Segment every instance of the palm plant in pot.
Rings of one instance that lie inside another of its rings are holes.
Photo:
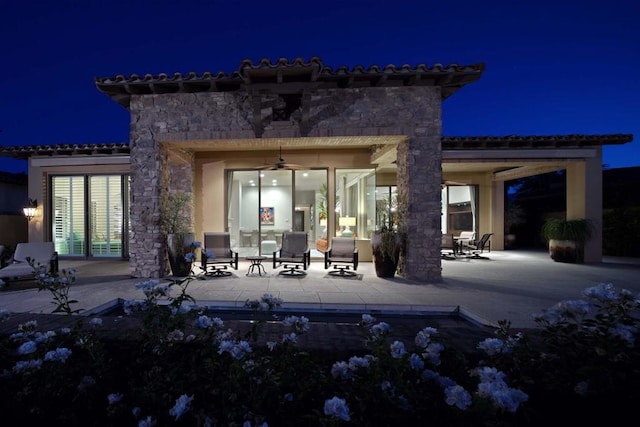
[[[552,218],[545,222],[542,228],[542,233],[544,237],[548,242],[550,256],[554,261],[574,263],[582,263],[584,260],[584,247],[587,242],[593,235],[593,225],[591,221],[587,219],[574,219],[568,220],[564,219]]]
[[[191,266],[193,261],[194,249],[200,245],[195,240],[195,234],[190,231],[191,220],[186,209],[191,200],[190,194],[186,193],[166,193],[163,197],[161,203],[161,218],[160,222],[162,231],[166,238],[167,255],[173,276],[182,277],[188,276],[191,272]]]
[[[372,251],[375,270],[377,276],[385,278],[394,277],[397,269],[402,241],[400,234],[397,230],[397,216],[393,213],[397,211],[391,209],[393,201],[389,198],[378,202],[379,204],[376,208],[377,224],[382,224],[371,236]]]

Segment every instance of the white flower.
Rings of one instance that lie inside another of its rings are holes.
[[[35,335],[34,341],[37,343],[42,343],[48,341],[56,336],[56,333],[53,331],[47,331],[43,333],[37,332]]]
[[[477,392],[479,396],[489,398],[496,406],[504,409],[510,412],[515,412],[521,402],[528,401],[528,395],[520,390],[508,387],[504,380],[505,374],[494,368],[488,367],[478,368],[476,372],[480,378],[481,382],[479,383]]]
[[[359,368],[368,368],[370,367],[370,363],[368,358],[366,357],[362,357],[354,356],[349,359],[348,365],[349,369],[356,371]]]
[[[63,363],[70,357],[72,353],[70,349],[64,348],[56,348],[58,349],[47,352],[44,357],[44,361],[55,361]]]
[[[446,403],[451,406],[455,405],[457,407],[462,410],[466,410],[470,406],[472,402],[471,395],[462,387],[458,385],[454,385],[445,388]]]
[[[324,408],[324,414],[328,416],[336,417],[345,421],[350,421],[349,409],[344,399],[341,399],[335,396],[333,398],[325,401]]]
[[[483,341],[477,345],[477,349],[485,351],[487,355],[491,356],[502,353],[504,351],[505,345],[504,341],[498,338],[487,338]]]
[[[42,360],[40,359],[33,359],[35,360],[20,361],[16,362],[15,366],[13,367],[13,371],[17,373],[21,372],[25,370],[37,369],[41,367],[42,365]]]
[[[90,322],[90,324],[96,328],[98,328],[102,326],[103,324],[103,320],[100,318],[92,318]]]
[[[389,333],[390,327],[386,322],[381,322],[377,324],[372,326],[371,325],[370,331],[371,335],[375,338],[379,338]]]
[[[392,357],[397,359],[401,358],[407,353],[403,342],[399,341],[394,341],[390,346],[390,352]]]
[[[436,366],[440,364],[440,353],[444,350],[444,346],[440,343],[431,342],[425,349],[422,354],[423,358],[427,359],[431,363]]]
[[[369,326],[373,324],[376,320],[376,318],[371,315],[367,314],[362,314],[362,319],[360,323],[363,326]]]
[[[148,418],[139,421],[138,423],[138,427],[152,427],[154,424],[153,418],[150,416],[146,417]]]
[[[175,420],[178,420],[184,413],[190,409],[189,406],[191,402],[194,399],[193,395],[188,397],[185,393],[177,399],[174,407],[170,409],[169,414],[175,416]]]
[[[283,321],[283,325],[293,328],[295,332],[299,333],[308,331],[309,327],[309,319],[303,316],[300,317],[296,316],[287,316]]]
[[[424,361],[418,354],[412,353],[409,359],[409,361],[410,367],[415,370],[422,370],[424,367]]]
[[[123,397],[123,394],[119,393],[112,393],[108,395],[107,398],[109,404],[112,405],[121,401]]]
[[[417,334],[415,338],[415,344],[423,348],[427,347],[431,342],[431,336],[438,333],[437,329],[430,327],[426,327]]]
[[[614,301],[618,300],[618,294],[615,289],[614,285],[610,283],[601,283],[593,287],[588,288],[583,291],[583,295],[588,298],[597,300],[605,302],[608,301]]]
[[[350,371],[350,367],[348,363],[344,361],[338,361],[333,364],[331,369],[331,373],[334,378],[338,378],[339,377],[343,379],[349,379],[353,377]]]
[[[198,328],[204,329],[208,329],[212,327],[213,325],[213,321],[210,317],[205,315],[202,315],[197,318],[195,322],[195,326]]]
[[[224,340],[219,344],[219,348],[218,353],[221,354],[225,352],[229,353],[234,359],[241,360],[247,354],[252,352],[252,349],[248,342],[243,340],[238,342],[230,340]]]
[[[23,355],[34,353],[37,350],[37,346],[36,342],[32,341],[28,341],[24,343],[18,348],[18,354]]]

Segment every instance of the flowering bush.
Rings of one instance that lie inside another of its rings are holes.
[[[199,307],[187,291],[193,277],[167,282],[148,280],[136,285],[145,298],[124,302],[125,319],[76,316],[69,299],[58,299],[57,310],[71,316],[73,327],[41,328],[35,320],[21,323],[13,334],[0,337],[0,401],[4,423],[60,425],[116,425],[263,426],[338,425],[387,426],[420,424],[442,426],[534,426],[544,424],[560,410],[570,410],[572,420],[589,426],[603,414],[609,417],[631,415],[640,382],[637,336],[639,301],[628,292],[615,290],[610,284],[587,289],[584,300],[563,302],[536,316],[541,328],[530,336],[511,332],[509,322],[502,322],[495,336],[479,343],[475,352],[464,352],[446,345],[437,329],[428,326],[418,331],[412,344],[391,339],[392,326],[366,313],[361,318],[363,349],[355,354],[332,354],[303,350],[298,343],[300,336],[314,333],[310,319],[304,316],[275,316],[274,311],[284,303],[270,294],[245,303],[253,318],[247,330],[229,328],[222,319]],[[129,319],[132,323],[131,333],[113,337],[104,324]],[[278,322],[278,333],[265,338],[262,326]],[[61,280],[43,277],[41,281],[57,285],[47,289],[59,296]],[[0,322],[11,318],[11,313],[0,313]]]

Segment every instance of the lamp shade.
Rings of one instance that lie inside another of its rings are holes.
[[[354,217],[340,217],[339,220],[339,225],[341,226],[348,227],[355,226],[356,224],[356,218]]]
[[[24,215],[28,220],[29,221],[36,215],[37,211],[37,200],[28,199],[28,204],[24,207],[23,208],[23,213]]]

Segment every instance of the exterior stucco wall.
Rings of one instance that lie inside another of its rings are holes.
[[[592,238],[586,244],[584,250],[584,263],[596,263],[602,261],[602,225],[603,221],[602,210],[603,199],[602,192],[603,187],[602,180],[602,160],[600,147],[597,156],[587,159],[583,162],[573,162],[566,168],[566,184],[567,188],[566,213],[567,219],[576,219],[585,218],[590,220],[594,227]]]
[[[289,123],[270,123],[270,112],[277,95],[260,95],[259,103],[250,94],[239,92],[131,96],[131,119],[130,143],[132,170],[132,238],[130,243],[131,269],[135,277],[160,277],[165,270],[164,249],[159,222],[159,201],[163,191],[195,191],[194,180],[202,171],[195,172],[193,157],[185,160],[179,148],[180,142],[213,139],[226,139],[233,145],[232,139],[266,137],[407,135],[407,140],[398,147],[398,180],[401,229],[407,237],[406,250],[401,261],[400,273],[409,279],[434,281],[441,279],[440,251],[441,96],[439,87],[408,87],[317,90],[311,94],[302,110],[294,112]],[[200,197],[194,197],[196,211],[206,207],[198,205]],[[260,120],[255,120],[254,112],[261,114]],[[261,129],[254,129],[255,123],[260,123]],[[201,212],[194,214],[194,218],[200,218]],[[171,142],[171,149],[163,144]]]

